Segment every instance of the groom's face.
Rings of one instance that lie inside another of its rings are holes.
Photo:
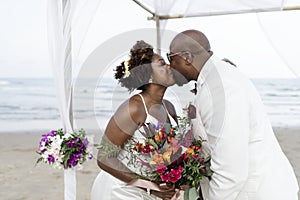
[[[170,66],[172,69],[174,79],[177,85],[181,86],[189,82],[187,69],[186,62],[184,55],[184,51],[174,50],[173,50],[171,46],[169,55],[167,56],[169,60],[170,64]]]

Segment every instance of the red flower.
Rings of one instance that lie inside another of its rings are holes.
[[[158,164],[156,167],[156,171],[160,174],[161,174],[167,170],[167,167],[163,164]]]
[[[180,165],[179,168],[177,170],[173,169],[172,168],[169,176],[169,181],[173,183],[175,183],[179,180],[180,180],[182,176],[181,172],[182,174],[183,169]]]
[[[153,147],[154,146],[149,145],[145,145],[142,150],[142,152],[146,154],[151,152],[155,151]]]
[[[170,134],[171,135],[175,134],[174,129],[175,128],[171,128],[170,131],[169,135]]]
[[[187,161],[187,154],[185,152],[183,155],[183,160],[186,161]]]
[[[160,176],[162,180],[162,181],[167,182],[169,182],[169,172],[167,172],[165,173],[160,175]]]
[[[182,175],[183,167],[181,166],[179,166],[177,170],[173,169],[172,168],[170,172],[167,172],[161,175],[161,177],[162,181],[171,182],[171,183],[175,183],[179,180],[181,179]]]

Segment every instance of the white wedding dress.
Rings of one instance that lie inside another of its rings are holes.
[[[128,184],[116,178],[110,174],[102,170],[98,175],[95,180],[92,188],[91,195],[91,200],[98,200],[102,199],[109,200],[157,200],[156,196],[147,194],[146,191],[137,187],[126,185]],[[141,96],[147,116],[146,119],[145,124],[151,123],[153,124],[157,124],[158,120],[149,114],[143,97],[139,94]],[[133,137],[136,138],[140,141],[144,141],[145,137],[140,133],[144,131],[142,126],[134,133]],[[121,151],[118,158],[123,164],[127,165],[127,160],[123,158],[126,157],[127,151]],[[176,125],[175,120],[168,114],[168,115],[172,125]],[[129,168],[133,171],[135,169]]]

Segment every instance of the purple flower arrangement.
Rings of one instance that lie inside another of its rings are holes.
[[[53,130],[47,134],[43,134],[41,139],[39,143],[39,148],[37,152],[40,156],[37,161],[37,163],[42,162],[47,163],[55,168],[62,169],[60,168],[66,169],[73,168],[82,164],[87,160],[93,158],[88,139],[87,139],[85,131],[81,129],[77,132],[71,133],[64,133],[62,129],[57,130]]]

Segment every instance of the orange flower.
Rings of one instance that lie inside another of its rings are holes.
[[[139,152],[143,150],[144,149],[144,145],[140,143],[137,143],[134,148],[135,151]]]
[[[163,153],[163,159],[169,163],[171,163],[171,157],[172,151],[167,151]]]
[[[161,139],[159,135],[160,134],[155,134],[154,138],[155,142],[157,142],[158,143]]]
[[[163,132],[161,131],[159,131],[158,134],[161,140],[163,137]]]
[[[186,152],[188,154],[194,155],[195,153],[193,148],[188,148]]]
[[[153,157],[153,162],[155,162],[155,164],[159,164],[164,163],[163,156],[162,154],[154,154]]]

